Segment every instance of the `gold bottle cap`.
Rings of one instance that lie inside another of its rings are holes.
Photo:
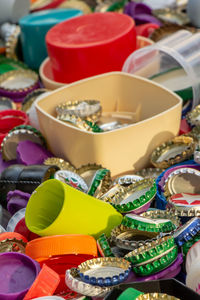
[[[157,179],[157,178],[164,170],[165,169],[157,168],[147,168],[143,169],[135,173],[137,175],[141,176],[145,178],[152,178]]]
[[[133,250],[140,247],[148,244],[152,241],[157,239],[160,235],[159,233],[155,232],[149,232],[132,229],[123,225],[120,225],[116,227],[111,231],[111,240],[120,248],[129,250]]]
[[[16,49],[17,47],[18,41],[21,31],[19,26],[16,26],[16,28],[14,32],[9,36],[6,42],[6,57],[9,58],[17,60],[18,58],[16,53]]]
[[[31,141],[35,143],[39,144],[43,146],[44,144],[44,140],[42,136],[43,135],[38,134],[38,132],[34,130],[28,129],[18,128],[20,129],[14,129],[10,131],[9,132],[4,138],[1,145],[2,156],[4,160],[8,161],[17,159],[17,147],[20,141],[30,140]]]
[[[96,163],[92,164],[88,163],[90,164],[84,165],[80,166],[82,167],[77,168],[77,173],[84,178],[87,183],[87,180],[89,180],[91,175],[90,171],[95,171],[99,169],[103,168],[102,165],[94,164]]]
[[[153,11],[154,16],[161,20],[162,21],[170,23],[174,23],[180,25],[185,25],[189,23],[190,21],[186,13],[184,13],[178,10],[169,8],[164,8],[166,9],[158,9]]]
[[[76,171],[75,167],[68,162],[63,159],[55,157],[52,157],[47,159],[42,163],[45,165],[50,165],[48,166],[54,165],[58,166],[60,169],[61,170],[68,170],[73,172],[77,172]]]
[[[40,89],[36,89],[33,91],[27,94],[22,103],[21,110],[27,113],[29,112],[29,110],[31,107],[34,101],[42,94],[48,91],[47,89],[41,88]]]
[[[187,121],[192,125],[199,126],[200,124],[200,105],[198,105],[190,112],[188,112],[188,114],[186,116]]]
[[[189,158],[193,153],[195,149],[195,143],[192,137],[184,136],[179,136],[161,145],[154,150],[151,156],[151,163],[156,167],[165,169],[173,165],[183,161]]]
[[[171,172],[166,181],[164,187],[164,193],[165,197],[169,197],[172,195],[186,192],[184,193],[200,194],[199,177],[200,179],[200,171],[197,170],[192,168],[186,168],[188,167],[184,168],[181,168],[177,169],[172,172]]]
[[[147,293],[149,294],[144,294],[140,295],[135,299],[138,300],[180,300],[180,299],[173,296],[167,295],[168,294],[158,293]]]
[[[1,75],[0,76],[0,88],[9,91],[16,92],[23,92],[27,91],[33,87],[37,82],[39,78],[38,77],[37,73],[36,73],[33,71],[27,69],[21,70],[23,69],[18,69],[20,70],[15,70],[7,72]]]
[[[65,121],[66,119],[66,115],[74,116],[79,118],[93,122],[97,122],[101,115],[102,109],[100,102],[101,101],[93,100],[83,100],[81,101],[69,101],[65,103],[59,104],[56,108],[57,115],[59,119]]]

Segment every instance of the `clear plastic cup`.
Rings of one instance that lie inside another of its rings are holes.
[[[127,59],[124,64],[122,71],[148,78],[164,86],[170,90],[175,92],[182,98],[184,103],[193,98],[193,107],[200,103],[200,33],[193,34],[185,30],[181,30],[151,46],[140,49],[131,54]]]

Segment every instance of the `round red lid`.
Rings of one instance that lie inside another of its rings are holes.
[[[56,25],[50,29],[46,36],[46,42],[55,46],[63,48],[71,48],[95,46],[104,44],[109,43],[118,39],[133,29],[134,25],[134,20],[130,17],[126,15],[118,13],[110,12],[105,13],[95,13],[81,16],[68,20]]]

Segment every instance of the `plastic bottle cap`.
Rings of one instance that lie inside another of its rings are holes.
[[[44,264],[39,274],[35,280],[33,284],[30,288],[28,292],[25,296],[23,300],[30,300],[34,298],[32,297],[38,297],[42,296],[51,295],[55,292],[56,289],[59,284],[60,280],[60,276],[54,271],[46,265]]]

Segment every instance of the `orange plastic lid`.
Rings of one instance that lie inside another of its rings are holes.
[[[60,281],[60,276],[54,271],[46,265],[44,264],[40,272],[35,280],[27,293],[23,299],[26,300],[30,300],[34,298],[45,296],[52,296],[58,286]]]
[[[0,236],[0,241],[2,241],[8,239],[14,239],[14,238],[18,240],[21,240],[26,243],[28,242],[26,238],[22,235],[18,233],[14,232],[3,232],[5,233],[1,233]]]
[[[86,254],[98,257],[96,240],[92,236],[86,235],[73,234],[69,235],[59,235],[53,236],[43,237],[30,241],[27,245],[25,251],[26,254],[39,262],[53,256],[63,255],[70,254]]]

